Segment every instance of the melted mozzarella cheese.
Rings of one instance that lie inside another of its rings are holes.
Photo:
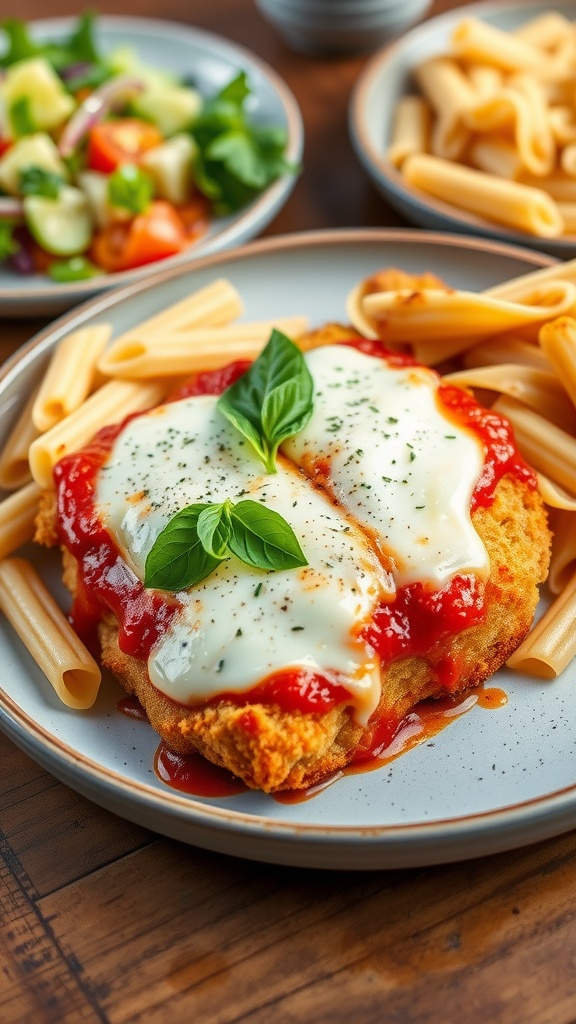
[[[487,552],[470,519],[471,495],[483,469],[483,451],[479,438],[450,419],[437,400],[438,376],[424,366],[391,368],[382,360],[347,346],[326,346],[306,353],[306,360],[314,381],[314,412],[306,427],[282,447],[288,456],[297,463],[310,469],[319,459],[329,464],[329,484],[337,500],[366,528],[374,534],[399,586],[423,580],[440,590],[456,573],[473,572],[485,578],[490,570]]]
[[[115,442],[110,459],[99,475],[96,499],[100,514],[127,562],[143,580],[146,557],[159,533],[177,511],[192,503],[252,498],[279,512],[293,527],[310,565],[296,570],[268,573],[250,568],[232,556],[202,583],[178,595],[184,606],[150,656],[148,666],[151,681],[162,693],[183,704],[193,704],[223,692],[245,692],[276,671],[292,667],[308,668],[348,688],[358,721],[366,722],[379,701],[381,682],[372,649],[357,636],[384,595],[393,593],[393,582],[383,569],[367,537],[293,466],[280,456],[277,474],[265,476],[264,467],[249,445],[217,410],[215,397],[205,395],[169,404],[131,421]]]

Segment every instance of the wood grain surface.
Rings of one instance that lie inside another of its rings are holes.
[[[576,1020],[576,833],[516,852],[445,867],[364,874],[304,871],[260,865],[205,852],[159,837],[107,813],[60,784],[0,734],[0,1024],[166,1024],[325,1024],[344,1021],[362,1024],[567,1024]],[[293,90],[303,112],[306,131],[305,169],[290,200],[266,233],[326,227],[399,224],[357,164],[346,133],[348,94],[367,56],[312,58],[290,52],[247,0],[101,0],[102,13],[127,13],[171,19],[212,29],[246,45],[274,65]],[[76,13],[83,7],[73,0],[2,0],[0,14],[27,18]],[[0,356],[2,360],[43,325],[42,321],[1,321]],[[432,14],[454,4],[435,3]]]

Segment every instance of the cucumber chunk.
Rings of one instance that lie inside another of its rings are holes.
[[[88,200],[81,190],[70,186],[64,186],[56,200],[36,195],[28,195],[23,199],[24,212],[27,225],[34,238],[42,248],[51,254],[59,256],[71,256],[84,252],[91,242],[93,230],[93,220]]]

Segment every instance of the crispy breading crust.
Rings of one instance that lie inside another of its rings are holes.
[[[183,707],[167,698],[151,684],[144,664],[119,650],[117,622],[107,619],[99,627],[103,663],[119,680],[128,692],[136,695],[144,707],[152,725],[173,750],[183,753],[197,750],[214,763],[227,768],[252,787],[271,792],[282,789],[309,787],[347,764],[362,737],[363,729],[354,722],[350,708],[338,707],[322,715],[283,711],[278,707],[259,704],[238,705],[224,701],[194,708]],[[475,511],[473,522],[490,555],[491,571],[487,588],[485,621],[453,637],[449,652],[461,669],[457,690],[480,684],[502,665],[528,632],[538,599],[537,585],[545,579],[549,558],[549,534],[544,506],[537,492],[511,477],[505,477],[499,484],[491,507]],[[401,718],[416,702],[431,696],[444,696],[431,667],[424,658],[409,658],[395,661],[384,674],[382,695],[377,714]],[[54,544],[55,509],[53,499],[46,495],[38,518],[36,539],[41,543]],[[73,592],[75,581],[75,561],[64,552],[64,582]]]

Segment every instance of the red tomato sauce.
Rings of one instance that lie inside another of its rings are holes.
[[[119,425],[103,428],[83,450],[64,457],[55,467],[60,538],[78,562],[78,587],[70,618],[74,628],[90,647],[95,648],[96,628],[106,610],[112,611],[120,626],[120,650],[144,661],[167,629],[180,604],[174,596],[145,589],[125,562],[98,516],[94,501],[98,473],[108,458],[112,445],[132,416]],[[381,604],[363,634],[386,666],[399,657],[425,656],[434,668],[439,684],[449,693],[458,683],[458,667],[447,653],[453,635],[483,621],[484,587],[472,574],[454,577],[442,591],[433,591],[419,582],[398,590],[394,602]],[[454,422],[468,427],[480,438],[485,452],[484,468],[474,492],[472,507],[487,506],[492,501],[495,488],[502,476],[509,472],[530,486],[536,486],[535,476],[516,451],[511,427],[500,416],[479,406],[471,396],[456,387],[440,384],[438,398]],[[241,705],[255,702],[276,704],[288,711],[323,713],[349,700],[346,688],[316,673],[291,669],[277,672],[244,694],[221,694],[216,700],[226,699]],[[200,373],[170,397],[170,401],[205,394],[219,394],[238,379],[251,363],[239,360],[217,370]],[[389,365],[400,368],[416,364],[410,355],[388,352],[378,341],[352,339],[347,343],[363,352],[386,359]],[[397,720],[376,720],[363,745],[366,755],[389,742],[398,726]],[[246,732],[254,726],[247,713]]]

